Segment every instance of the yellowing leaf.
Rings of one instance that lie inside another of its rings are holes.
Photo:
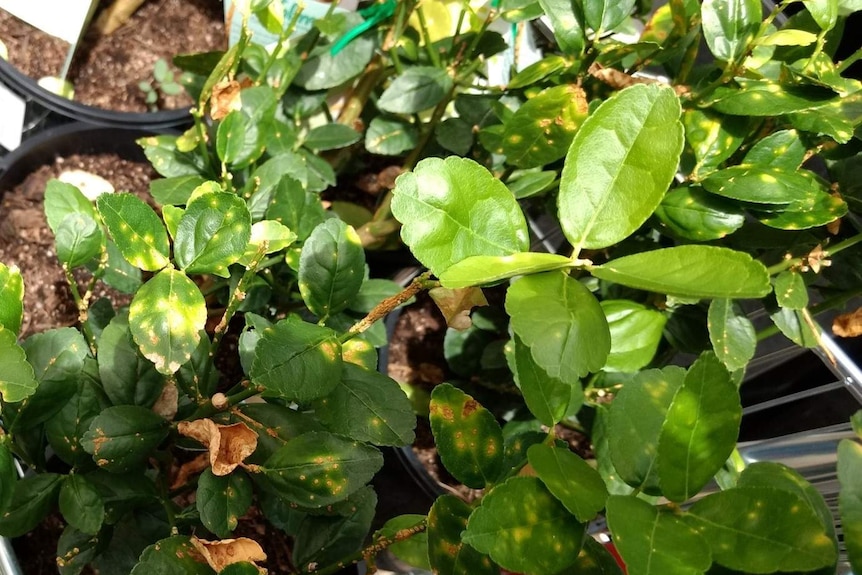
[[[469,316],[471,308],[478,306],[486,306],[488,303],[481,289],[477,288],[447,289],[449,288],[438,287],[430,290],[429,294],[435,302],[445,318],[448,326],[454,329],[465,330],[473,324]]]

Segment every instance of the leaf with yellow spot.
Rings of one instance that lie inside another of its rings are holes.
[[[211,469],[207,469],[200,475],[196,492],[196,506],[203,524],[206,528],[220,538],[228,538],[238,524],[238,518],[245,514],[252,502],[253,492],[251,481],[243,471],[237,470],[225,476],[217,476],[213,474]]]
[[[839,498],[839,508],[847,553],[854,571],[859,571],[862,566],[862,486],[858,480],[862,475],[862,446],[857,442],[845,438],[838,445],[838,477],[841,487]]]
[[[381,453],[371,446],[326,432],[310,432],[294,438],[272,455],[260,469],[279,496],[286,500],[308,508],[319,508],[344,499],[365,485],[382,466],[383,460]]]
[[[746,154],[741,164],[773,168],[780,168],[793,171],[799,169],[805,159],[806,151],[803,141],[796,130],[782,130],[773,133],[756,142]]]
[[[793,309],[804,309],[808,304],[809,300],[807,288],[802,274],[795,270],[788,270],[779,274],[773,279],[774,291],[778,305],[784,308]]]
[[[0,376],[0,395],[4,402],[18,402],[32,395],[39,385],[35,377],[34,369],[28,361],[25,352],[17,343],[16,333],[0,326],[0,362],[4,367]]]
[[[713,173],[703,181],[704,188],[709,192],[720,196],[752,203],[767,204],[790,204],[804,201],[820,189],[820,185],[807,171],[789,172],[781,168],[766,168],[758,166],[738,165]]]
[[[244,253],[251,236],[251,217],[244,201],[234,194],[225,192],[208,192],[193,198],[183,213],[177,229],[174,253],[178,266],[188,273],[211,273],[224,277],[229,277],[228,266],[237,262]]]
[[[698,187],[681,187],[672,190],[666,194],[661,203],[656,209],[655,216],[674,234],[686,239],[700,242],[723,238],[742,227],[745,222],[745,215],[743,210],[733,202],[709,193]]]
[[[189,536],[173,536],[158,541],[145,548],[130,575],[182,574],[187,575],[212,575],[214,571],[191,542]]]
[[[153,363],[158,371],[165,375],[173,374],[190,359],[197,346],[207,318],[206,304],[198,287],[182,272],[172,269],[165,269],[157,274],[141,287],[131,302],[129,314],[129,324],[132,335],[142,354]]]
[[[820,86],[783,84],[767,80],[736,78],[737,87],[721,86],[712,93],[710,104],[713,109],[726,114],[757,117],[766,116],[770,117],[804,111],[840,102],[841,98],[831,90]]]
[[[686,141],[694,152],[696,164],[692,171],[694,175],[711,172],[717,168],[741,146],[749,130],[750,126],[748,118],[738,117],[726,117],[707,109],[694,109],[685,111],[683,118]]]
[[[345,309],[359,291],[364,279],[365,256],[359,236],[353,228],[337,218],[332,218],[317,226],[305,242],[302,249],[299,266],[299,288],[303,299],[310,310],[319,317],[328,317]]]
[[[154,450],[169,433],[169,425],[167,421],[150,410],[139,406],[114,406],[106,409],[93,420],[88,431],[84,434],[82,444],[86,452],[92,455],[95,462],[102,468],[113,473],[122,473],[134,470],[143,465]]]
[[[169,264],[169,245],[167,231],[155,211],[140,199],[132,194],[124,193],[120,194],[106,194],[99,197],[97,201],[98,210],[117,247],[128,262],[141,269],[148,271],[157,271]]]
[[[22,276],[18,266],[7,266],[0,262],[0,326],[15,334],[19,332],[23,319],[23,302],[24,288]]]
[[[608,492],[603,480],[597,471],[581,458],[568,449],[539,444],[531,446],[527,452],[530,465],[551,493],[581,522],[589,522],[604,508]]]
[[[248,267],[257,255],[259,251],[265,244],[266,248],[264,253],[268,254],[280,251],[292,244],[297,240],[297,235],[281,223],[270,220],[263,220],[253,224],[251,228],[251,233],[250,240],[243,254],[237,262]]]
[[[757,212],[752,208],[752,213],[762,223],[770,227],[785,230],[797,230],[808,229],[828,224],[837,220],[848,213],[848,207],[845,201],[839,196],[830,194],[821,190],[812,190],[805,199],[792,202],[777,212]]]
[[[487,553],[497,563],[505,569],[526,575],[542,575],[548,573],[558,573],[576,562],[581,549],[586,526],[578,522],[536,477],[515,477],[498,486],[483,498],[481,504],[471,515],[462,537],[463,541],[483,553]]]
[[[715,299],[710,303],[707,320],[707,325],[711,343],[717,356],[730,372],[744,367],[752,359],[756,351],[757,337],[753,324],[748,318],[736,311],[733,300],[725,299]]]
[[[0,535],[7,537],[18,537],[33,530],[54,507],[60,489],[65,476],[54,473],[40,473],[17,480],[14,484],[11,500],[8,506],[4,507],[0,516]]]
[[[436,499],[428,514],[427,539],[427,554],[431,569],[439,575],[497,575],[499,571],[486,554],[480,553],[462,541],[461,534],[465,529],[472,510],[465,502],[452,495],[442,495]]]
[[[98,383],[89,377],[82,377],[78,379],[76,392],[69,400],[65,402],[62,408],[45,423],[45,434],[51,447],[60,459],[70,465],[81,468],[91,465],[91,458],[83,449],[81,445],[82,438],[88,429],[92,420],[111,404]],[[99,351],[105,351],[108,347],[101,347]]]
[[[319,194],[307,191],[305,186],[297,179],[289,175],[285,175],[272,186],[271,199],[266,208],[266,219],[278,222],[285,226],[295,233],[300,241],[307,239],[316,226],[325,220],[325,213],[321,203]],[[280,158],[275,158],[262,166],[259,171],[263,170],[268,166],[272,166],[271,170],[266,170],[262,177],[270,177],[270,172],[278,168],[285,169],[278,164],[269,164]]]

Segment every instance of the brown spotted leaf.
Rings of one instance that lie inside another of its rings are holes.
[[[445,318],[448,326],[454,329],[464,330],[473,325],[469,315],[472,308],[478,306],[486,306],[488,303],[481,289],[477,288],[450,289],[442,287],[437,287],[430,290],[429,294],[435,302]]]
[[[249,456],[254,452],[257,446],[257,433],[243,423],[237,423],[230,425],[215,424],[211,419],[201,419],[190,422],[184,421],[179,423],[178,429],[180,433],[196,440],[207,447],[209,452],[209,459],[214,475],[221,476],[229,474]]]
[[[255,563],[259,561],[265,561],[267,557],[260,545],[256,542],[248,538],[226,539],[219,541],[207,541],[193,536],[190,541],[194,547],[204,558],[217,574],[231,564],[242,562]],[[258,567],[259,571],[265,575],[265,569]]]
[[[140,406],[123,405],[108,408],[92,420],[88,431],[84,434],[82,444],[86,452],[91,454],[96,464],[110,472],[119,473],[129,472],[146,462],[150,454],[161,442],[168,433],[169,429],[168,422],[152,411]]]
[[[839,337],[856,337],[862,335],[862,308],[859,308],[854,311],[837,316],[833,321],[832,332]]]
[[[241,99],[241,92],[242,86],[237,80],[227,80],[214,85],[210,101],[210,114],[213,120],[220,120],[227,116],[231,111],[240,110],[242,106]]]
[[[470,506],[453,495],[441,495],[435,502],[429,511],[427,533],[428,559],[435,574],[442,575],[495,575],[498,571],[488,556],[480,553],[461,540],[461,533],[465,530],[471,511]]]

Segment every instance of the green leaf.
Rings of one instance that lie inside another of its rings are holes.
[[[583,89],[572,84],[549,87],[526,101],[505,123],[501,143],[501,153],[505,155],[508,163],[523,168],[539,167],[547,165],[565,156],[575,134],[587,114],[587,100]]]
[[[814,511],[792,492],[768,487],[739,487],[710,495],[696,502],[684,518],[710,543],[714,561],[726,567],[748,573],[771,573],[775,571],[808,571],[832,565],[837,558],[835,545],[827,534]]]
[[[216,139],[216,150],[219,160],[224,163],[232,165],[238,163],[248,155],[248,144],[246,137],[251,131],[247,118],[240,110],[234,110],[221,120],[218,125]],[[256,144],[256,138],[254,138],[252,144]]]
[[[262,331],[262,336],[255,349],[255,358],[249,375],[254,383],[265,388],[264,394],[302,403],[326,396],[338,385],[342,372],[341,345],[335,332],[331,329],[304,322],[295,317],[289,317]]]
[[[611,338],[604,312],[593,294],[577,280],[559,272],[547,272],[524,277],[514,282],[508,289],[506,300],[506,311],[510,315],[512,329],[531,350],[535,362],[550,375],[565,382],[574,382],[588,373],[599,371],[606,363],[611,347]]]
[[[155,179],[150,182],[150,193],[155,200],[163,206],[168,205],[185,205],[188,201],[193,191],[207,181],[201,175],[186,175],[168,178]]]
[[[319,194],[306,191],[299,181],[290,176],[283,176],[275,186],[272,199],[266,210],[266,219],[275,221],[282,224],[295,233],[300,241],[304,241],[309,236],[316,226],[325,220],[325,213],[321,203]]]
[[[572,572],[581,575],[623,575],[620,565],[617,563],[617,559],[609,552],[607,548],[592,537],[587,537],[584,542],[584,546],[581,551],[577,561],[572,568]]]
[[[360,238],[354,229],[338,219],[332,218],[317,226],[306,241],[301,252],[299,268],[299,290],[310,311],[319,317],[326,318],[345,309],[353,297],[358,293],[363,281],[365,262],[364,252]]]
[[[799,310],[805,308],[808,304],[809,300],[807,288],[805,284],[805,281],[800,272],[793,270],[787,270],[777,275],[773,280],[775,293],[778,305],[784,308]]]
[[[608,434],[610,458],[620,478],[632,487],[644,487],[644,493],[653,494],[658,493],[658,446],[662,428],[669,408],[677,391],[683,386],[686,374],[684,369],[673,365],[660,370],[656,369],[640,372],[619,391],[611,404],[608,419]]]
[[[365,146],[368,151],[374,154],[396,156],[415,147],[418,143],[418,133],[413,125],[403,120],[378,116],[371,120],[365,135]]]
[[[388,550],[396,557],[409,565],[431,571],[431,567],[429,563],[428,530],[426,529],[389,546]],[[417,514],[404,514],[389,519],[374,535],[374,540],[379,540],[380,537],[391,540],[404,530],[413,528],[426,520],[426,516]],[[461,531],[466,525],[466,515],[461,526]],[[460,536],[457,540],[460,545]]]
[[[122,473],[134,470],[146,462],[151,453],[169,433],[169,423],[151,410],[138,406],[114,406],[105,410],[92,421],[88,432],[84,434],[82,443],[85,451],[93,456],[93,460],[101,467],[112,473]]]
[[[182,272],[172,269],[165,269],[157,274],[141,287],[130,304],[129,319],[130,331],[142,354],[153,363],[158,371],[164,375],[173,374],[188,361],[198,344],[207,316],[204,298],[197,286]]]
[[[831,90],[815,86],[791,85],[783,85],[772,81],[737,78],[739,88],[723,86],[716,89],[711,98],[711,107],[717,111],[731,115],[763,117],[770,117],[813,109],[840,100]]]
[[[219,192],[208,192],[194,197],[188,205],[179,223],[174,246],[174,253],[178,266],[189,274],[211,273],[224,277],[230,276],[227,267],[237,261],[243,254],[251,236],[251,217],[244,201],[233,193]]]
[[[614,543],[626,564],[629,573],[661,575],[694,575],[705,573],[711,565],[711,553],[708,544],[699,533],[673,514],[661,511],[652,505],[633,496],[613,495],[608,500],[607,519]]]
[[[29,336],[22,344],[23,348],[39,382],[58,381],[66,382],[77,378],[83,369],[84,359],[89,353],[89,348],[82,334],[76,328],[57,328]]]
[[[78,467],[85,467],[90,466],[92,461],[90,457],[81,446],[81,439],[95,417],[110,405],[108,399],[95,381],[82,377],[77,383],[77,390],[63,405],[59,411],[45,422],[45,435],[51,447],[59,458],[70,465]]]
[[[58,570],[61,575],[79,575],[89,563],[93,561],[99,551],[99,536],[85,533],[69,525],[63,531],[58,540],[56,553]]]
[[[365,34],[354,39],[342,50],[336,54],[332,54],[330,45],[320,45],[303,64],[294,81],[296,85],[308,91],[323,90],[336,87],[361,74],[373,56],[377,45],[376,36]],[[348,25],[353,26],[359,25],[362,21],[358,14],[351,14]]]
[[[664,326],[668,317],[658,311],[629,300],[605,300],[600,304],[607,319],[611,338],[610,352],[604,370],[609,371],[636,372],[651,362],[661,341]]]
[[[251,482],[247,475],[241,470],[235,470],[226,476],[218,476],[214,475],[211,468],[207,468],[199,477],[196,493],[196,506],[202,522],[205,527],[221,539],[229,538],[236,527],[239,519],[251,506],[253,497],[253,490]]]
[[[142,274],[140,269],[127,261],[122,254],[122,253],[113,241],[106,240],[107,264],[100,277],[101,281],[119,291],[128,294],[135,294],[142,284]]]
[[[786,337],[796,344],[808,348],[813,348],[819,346],[819,337],[805,318],[805,310],[798,310],[786,308],[779,308],[778,310],[770,312],[770,317],[773,322]]]
[[[459,156],[467,156],[474,143],[474,136],[472,126],[461,118],[447,118],[438,124],[435,129],[435,138],[438,144],[445,149],[450,151]]]
[[[841,487],[839,497],[839,508],[845,545],[849,559],[854,571],[859,571],[862,566],[862,484],[858,481],[862,474],[862,447],[857,442],[846,439],[840,442],[838,448],[838,477]]]
[[[660,203],[676,173],[684,141],[679,99],[670,88],[653,85],[635,85],[616,94],[600,105],[580,127],[569,149],[561,177],[558,205],[563,231],[576,250],[608,247],[625,238],[642,225]]]
[[[579,381],[568,383],[549,375],[535,363],[529,347],[523,344],[518,337],[514,336],[511,343],[512,347],[511,353],[507,353],[507,359],[517,384],[531,413],[543,424],[551,427],[560,421],[570,412],[577,409],[583,403],[583,391]]]
[[[82,474],[71,474],[64,478],[59,494],[59,508],[65,521],[83,533],[92,534],[98,533],[102,526],[105,516],[105,509],[104,502],[99,492]]]
[[[472,510],[470,506],[453,495],[441,495],[436,499],[428,513],[427,537],[428,541],[428,558],[432,571],[440,575],[496,575],[500,572],[491,562],[488,556],[477,551],[462,540],[461,534],[465,529]]]
[[[689,369],[682,385],[676,393],[669,407],[660,435],[658,447],[658,471],[662,494],[672,501],[683,502],[699,492],[726,462],[736,445],[742,412],[738,390],[727,369],[713,354],[707,353],[700,356]]]
[[[745,221],[745,215],[742,209],[730,202],[707,192],[698,187],[681,187],[668,192],[655,212],[660,221],[675,234],[683,238],[700,242],[723,238],[742,227]]]
[[[202,558],[187,536],[172,536],[147,546],[141,554],[138,562],[132,570],[130,575],[212,575],[213,571]]]
[[[383,458],[379,451],[374,448],[361,443],[324,432],[310,432],[293,439],[272,455],[263,466],[262,471],[282,498],[305,507],[320,508],[344,499],[365,485],[382,466]]]
[[[394,296],[402,291],[402,286],[391,280],[371,278],[364,281],[359,291],[349,304],[349,309],[363,314],[367,314],[382,301],[386,298]]]
[[[566,54],[576,56],[583,52],[585,45],[585,38],[584,19],[580,5],[567,0],[538,0],[544,12],[550,19],[554,32],[554,36],[561,50]]]
[[[245,403],[240,405],[240,410],[246,417],[236,421],[244,421],[258,433],[258,447],[253,456],[256,462],[261,462],[267,459],[287,442],[305,433],[313,431],[324,431],[322,424],[310,414],[301,412],[284,406],[267,403]]]
[[[18,335],[23,319],[23,306],[24,288],[22,276],[18,267],[13,264],[10,268],[0,262],[0,326],[12,333]]]
[[[685,111],[683,118],[686,140],[694,153],[696,164],[692,170],[692,174],[696,176],[702,173],[708,173],[716,169],[738,149],[744,140],[749,128],[749,122],[747,118],[734,117],[726,117],[706,109],[694,109]]]
[[[622,23],[631,13],[636,3],[636,0],[625,0],[621,1],[613,0],[583,0],[583,8],[587,26],[592,29],[597,36],[604,32],[612,30]]]
[[[455,289],[494,283],[515,276],[533,274],[568,267],[573,264],[573,260],[564,256],[554,254],[531,252],[522,252],[504,256],[471,256],[456,263],[446,269],[440,276],[441,285],[448,288]]]
[[[280,251],[294,243],[298,238],[296,234],[291,231],[285,226],[278,222],[270,220],[265,220],[254,223],[251,227],[251,237],[242,255],[237,262],[249,268],[257,255],[259,250],[265,247],[264,253],[268,254]]]
[[[581,458],[566,448],[553,447],[541,444],[530,446],[527,452],[530,465],[551,493],[581,522],[585,523],[591,520],[604,508],[608,493],[603,480],[597,471]]]
[[[507,87],[512,90],[527,87],[537,83],[546,78],[564,69],[568,66],[567,60],[562,56],[555,54],[551,54],[536,62],[518,71],[510,80]]]
[[[347,125],[336,123],[322,125],[312,129],[307,134],[303,143],[307,147],[313,150],[323,151],[343,148],[355,143],[361,139],[362,135],[352,128]]]
[[[64,477],[55,473],[41,473],[19,479],[15,484],[11,504],[2,510],[0,517],[0,535],[7,537],[17,537],[32,531],[53,508]]]
[[[501,429],[493,414],[479,404],[475,399],[449,384],[442,384],[435,387],[431,395],[430,412],[430,424],[441,460],[448,471],[457,479],[469,487],[482,488],[491,483],[498,477],[503,457],[503,438]]]
[[[755,143],[744,157],[742,164],[770,168],[779,168],[794,171],[801,166],[805,158],[806,149],[796,130],[782,130],[773,133]]]
[[[801,172],[797,173],[789,172],[783,168],[764,168],[757,166],[740,165],[731,167],[712,174],[702,182],[705,189],[714,194],[733,199],[762,204],[789,204],[806,200],[820,187],[817,181]]]
[[[708,314],[708,327],[710,340],[717,356],[729,371],[735,371],[744,367],[754,357],[757,341],[756,333],[752,322],[743,315],[737,315],[732,300],[717,298],[710,303]]]
[[[634,288],[683,297],[708,298],[761,298],[770,292],[769,275],[764,265],[745,253],[713,246],[686,245],[640,253],[615,259],[605,264],[591,268],[591,273],[598,278]]]
[[[786,230],[795,230],[808,229],[830,223],[846,215],[848,211],[848,206],[842,198],[817,189],[811,189],[805,199],[794,201],[784,207],[782,211],[772,213],[768,212],[754,214],[760,222],[770,227]]]
[[[557,179],[557,173],[554,171],[542,171],[538,172],[527,172],[513,178],[505,183],[516,199],[522,199],[542,193],[550,189],[552,185]]]
[[[63,264],[71,268],[82,266],[100,254],[103,242],[103,233],[97,222],[93,218],[76,212],[65,217],[60,224],[55,232],[55,241],[58,260]]]
[[[50,228],[56,234],[62,221],[68,216],[74,214],[80,214],[94,220],[96,219],[96,212],[91,201],[75,186],[52,178],[47,183],[44,194],[44,211]]]
[[[422,66],[408,68],[394,79],[377,101],[378,108],[386,112],[404,114],[412,114],[426,110],[436,105],[443,100],[452,88],[453,82],[447,70],[442,68]]]
[[[839,0],[803,0],[803,3],[813,18],[824,32],[832,29],[837,23],[839,8]]]
[[[190,175],[199,175],[203,168],[197,164],[194,156],[180,152],[177,148],[176,142],[179,137],[171,135],[162,135],[142,138],[135,141],[143,148],[146,157],[158,174],[166,178]]]
[[[15,486],[18,480],[18,475],[14,457],[6,444],[0,444],[0,513],[3,513],[9,506],[13,497]]]
[[[471,515],[462,537],[463,541],[483,553],[489,554],[493,560],[508,570],[529,575],[544,573],[558,573],[576,561],[580,551],[584,534],[584,525],[577,523],[562,504],[551,495],[537,477],[515,477],[498,486],[483,498],[481,504]]]
[[[375,370],[368,370],[351,363],[344,363],[341,381],[336,388],[325,397],[316,401],[314,405],[316,417],[331,431],[362,441],[380,445],[400,446],[410,444],[414,438],[413,429],[417,423],[409,399],[394,380]]]
[[[396,181],[392,203],[392,212],[403,225],[401,233],[402,238],[420,262],[438,276],[450,266],[470,256],[503,256],[528,251],[529,239],[525,219],[516,201],[507,188],[486,169],[472,160],[450,156],[445,159],[427,158],[421,161],[413,171],[401,175]]]
[[[796,29],[783,29],[767,35],[759,37],[756,41],[757,45],[762,46],[807,46],[813,44],[817,39],[817,35],[813,33]]]
[[[17,344],[16,333],[0,325],[0,362],[4,367],[0,376],[0,393],[4,402],[16,403],[32,395],[39,385],[36,379],[33,367],[28,363],[26,354],[23,348]]]
[[[711,52],[717,59],[729,62],[735,62],[743,55],[757,32],[761,23],[763,9],[759,0],[705,0],[701,6],[702,24],[704,37]]]
[[[141,356],[132,338],[127,316],[115,316],[104,330],[99,341],[99,373],[103,389],[113,405],[138,405],[146,407],[152,406],[160,395],[164,382],[162,375],[157,372],[152,362]]]
[[[145,271],[157,271],[168,265],[169,244],[166,229],[156,213],[140,199],[133,195],[125,194],[101,195],[97,201],[98,210],[116,245],[129,263]]]

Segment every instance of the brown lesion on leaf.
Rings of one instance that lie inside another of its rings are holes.
[[[479,408],[479,404],[473,399],[468,399],[465,403],[462,409],[462,417],[467,418]]]

